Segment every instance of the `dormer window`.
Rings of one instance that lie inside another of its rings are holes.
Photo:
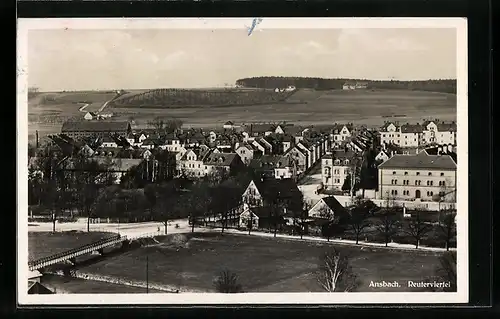
[[[339,165],[340,164],[340,160],[335,160],[334,164],[335,162],[335,165]]]
[[[419,176],[420,174],[420,172],[416,172],[416,175]]]
[[[397,173],[394,171],[391,173],[394,175]]]
[[[408,172],[404,172],[404,175],[408,175]]]
[[[440,176],[444,176],[444,173],[442,172],[441,171]]]
[[[344,163],[345,165],[349,165],[349,160],[345,160]]]
[[[429,171],[428,176],[432,176],[432,172],[430,172]]]

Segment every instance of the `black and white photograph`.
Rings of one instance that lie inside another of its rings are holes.
[[[390,18],[256,18],[130,19],[18,19],[17,171],[18,175],[18,302],[22,304],[253,304],[455,303],[468,301],[467,28],[466,19]]]

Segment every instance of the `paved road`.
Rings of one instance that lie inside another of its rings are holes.
[[[90,224],[90,231],[115,232],[128,237],[133,237],[145,234],[153,233],[157,233],[159,227],[161,233],[164,233],[165,227],[163,223],[155,222],[147,222],[143,223],[110,223]],[[182,220],[172,220],[168,226],[167,233],[182,233],[191,231],[191,229],[186,218]],[[56,224],[56,231],[70,231],[74,230],[79,231],[87,231],[87,223],[82,221],[80,222]],[[52,231],[52,223],[29,223],[28,230],[30,232],[43,232]],[[178,224],[179,228],[174,227]]]

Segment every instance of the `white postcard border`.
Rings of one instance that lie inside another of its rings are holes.
[[[17,173],[17,217],[17,252],[17,295],[19,305],[78,305],[191,304],[348,304],[406,304],[463,303],[468,302],[469,295],[468,270],[468,160],[468,138],[467,65],[467,20],[463,18],[277,18],[264,18],[257,28],[281,29],[374,28],[456,28],[457,35],[457,155],[459,159],[457,173],[457,292],[453,293],[383,293],[248,293],[238,294],[200,293],[162,294],[77,294],[27,295],[28,259],[27,186],[27,170],[28,116],[27,104],[28,74],[27,55],[28,31],[35,29],[162,29],[170,28],[189,29],[213,29],[217,28],[242,29],[242,36],[246,36],[248,26],[252,24],[251,18],[135,18],[131,19],[109,18],[72,18],[70,19],[18,19],[17,58]]]

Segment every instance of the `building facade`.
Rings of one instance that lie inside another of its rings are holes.
[[[428,201],[456,202],[456,162],[448,155],[429,155],[425,150],[415,155],[402,155],[396,154],[388,160],[379,165],[378,179],[379,185],[379,199],[384,199]]]

